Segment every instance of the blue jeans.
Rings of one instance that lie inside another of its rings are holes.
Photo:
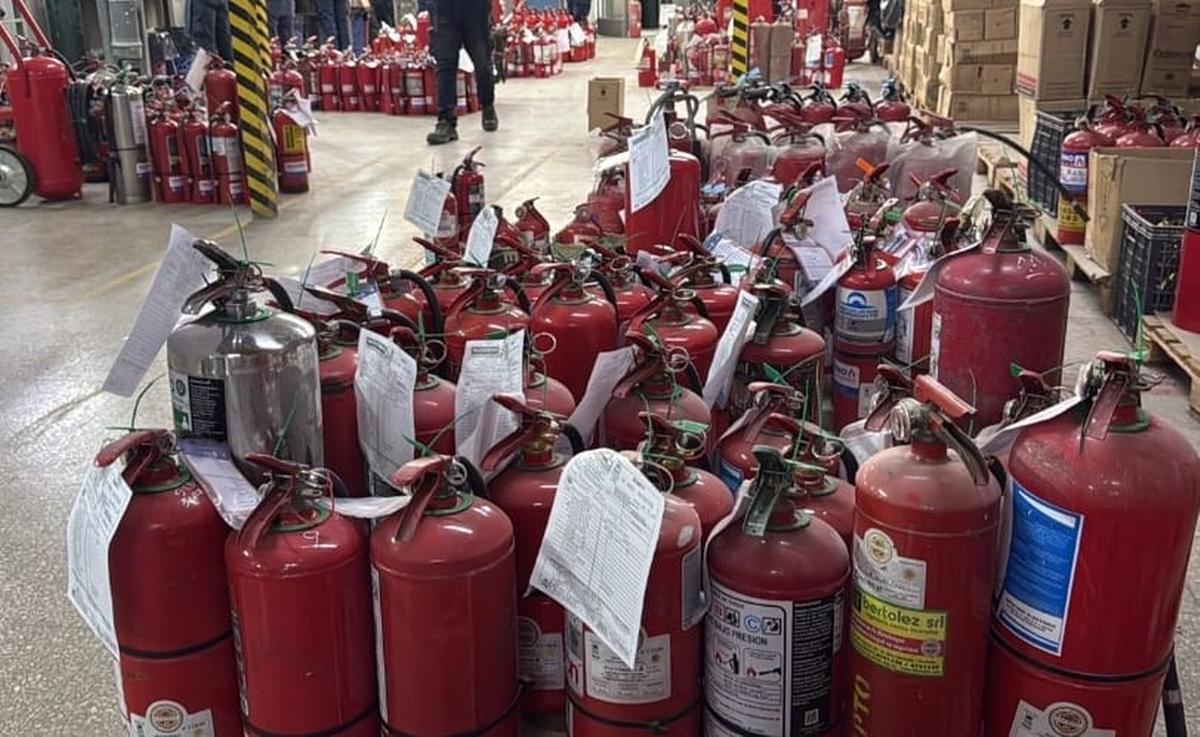
[[[568,8],[576,21],[582,23],[589,17],[592,1],[590,0],[568,0]]]
[[[333,38],[336,48],[345,50],[351,46],[347,0],[317,0],[316,7],[319,27],[323,39]]]
[[[228,7],[225,0],[189,0],[188,19],[188,32],[196,46],[216,55],[226,62],[233,63],[233,57],[229,20]]]
[[[269,27],[268,33],[279,38],[282,45],[286,43],[294,37],[295,0],[268,0],[267,6]]]
[[[456,121],[456,81],[460,48],[465,48],[475,67],[475,79],[481,108],[491,107],[494,102],[494,83],[492,71],[491,44],[490,0],[436,0],[435,6],[432,45],[437,67],[438,120]]]

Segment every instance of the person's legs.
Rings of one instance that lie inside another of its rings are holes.
[[[395,27],[394,0],[372,0],[372,8],[375,18],[379,23],[388,25],[390,27]]]
[[[233,55],[228,7],[225,0],[215,0],[215,36],[217,52],[224,59],[233,60]]]
[[[333,0],[333,6],[334,18],[337,29],[337,48],[344,49],[351,47],[351,39],[349,25],[349,14],[347,0]]]
[[[438,115],[439,120],[456,121],[457,88],[456,80],[458,66],[459,50],[464,41],[458,18],[459,14],[455,5],[461,0],[442,0],[438,5],[436,12],[436,24],[432,41],[432,49],[437,67],[437,81]]]
[[[280,40],[281,44],[285,45],[293,39],[294,31],[294,15],[290,14],[285,14],[278,18],[275,30]]]
[[[316,13],[322,42],[328,39],[333,39],[336,44],[337,38],[337,29],[334,17],[334,0],[316,0]]]
[[[493,107],[494,101],[494,85],[490,47],[491,40],[490,7],[490,0],[457,0],[464,4],[461,22],[462,42],[475,67],[475,78],[480,104],[486,110]]]
[[[590,15],[592,0],[576,0],[576,8],[574,17],[578,22],[582,23],[587,20]]]
[[[208,0],[189,0],[189,13],[188,32],[195,45],[212,53],[218,53],[215,40],[216,15]],[[226,58],[225,61],[232,62],[232,58]]]

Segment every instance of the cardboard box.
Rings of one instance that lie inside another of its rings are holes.
[[[615,122],[611,115],[624,116],[625,88],[625,77],[592,77],[588,83],[587,115],[589,131],[598,128],[604,129]]]
[[[940,94],[937,114],[963,121],[1010,121],[1017,119],[1017,96],[1011,94],[998,96],[965,94],[942,87]]]
[[[765,75],[768,71],[768,66],[770,61],[771,23],[758,21],[750,23],[749,44],[749,69],[758,69]]]
[[[767,78],[770,83],[780,83],[789,81],[791,74],[791,61],[795,31],[790,22],[777,22],[771,26],[770,48]]]
[[[985,11],[984,36],[985,40],[1005,40],[1017,38],[1017,29],[1016,22],[1018,9],[1014,8],[992,9]]]
[[[1033,142],[1034,134],[1036,130],[1037,110],[1050,112],[1063,113],[1067,112],[1083,114],[1088,107],[1086,99],[1081,97],[1073,100],[1055,101],[1040,101],[1021,95],[1018,101],[1018,125],[1019,137],[1018,141],[1024,148],[1029,149]]]
[[[1098,148],[1091,151],[1089,160],[1087,209],[1090,219],[1086,227],[1085,248],[1090,257],[1111,274],[1117,274],[1122,242],[1121,204],[1166,205],[1185,206],[1189,198],[1194,150],[1189,148]]]
[[[1019,92],[1035,99],[1060,100],[1081,98],[1086,94],[1087,55],[1092,6],[1090,0],[1022,0],[1019,9],[1018,35],[1019,39],[1016,86]]]
[[[1138,95],[1152,11],[1150,0],[1096,0],[1093,13],[1089,78],[1087,93],[1089,100],[1100,103],[1107,94],[1121,97]]]
[[[971,64],[1002,64],[1015,62],[1017,46],[1017,40],[991,41],[957,42],[947,38],[943,42],[939,59],[940,63],[944,65]]]
[[[941,79],[950,90],[957,92],[990,95],[1007,95],[1012,93],[1015,65],[985,65],[961,64],[942,68]]]
[[[1141,94],[1158,94],[1170,97],[1181,97],[1187,95],[1191,77],[1195,50],[1200,38],[1200,0],[1155,0],[1154,13],[1141,82]]]
[[[977,10],[975,11],[958,11],[946,13],[944,17],[945,36],[956,41],[979,41],[984,40],[985,24],[985,16],[988,11]]]
[[[943,5],[943,9],[947,11],[956,11],[985,10],[992,8],[1008,7],[1014,5],[1013,0],[944,0]]]

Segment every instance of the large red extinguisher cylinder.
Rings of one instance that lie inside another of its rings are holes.
[[[677,420],[687,420],[709,426],[712,420],[711,411],[699,393],[701,385],[684,351],[676,347],[664,346],[650,339],[639,329],[626,332],[626,341],[635,347],[640,355],[632,368],[615,386],[612,397],[606,405],[601,418],[603,445],[620,450],[635,450],[647,435],[646,425],[638,416],[642,412],[665,415]]]
[[[570,442],[574,453],[583,449],[578,435],[553,414],[537,410],[508,396],[494,395],[493,400],[521,418],[521,426],[487,452],[481,461],[482,471],[491,473],[509,465],[487,483],[487,498],[505,513],[512,523],[516,549],[516,590],[522,595],[518,602],[518,643],[521,678],[527,682],[528,689],[522,698],[522,712],[528,716],[562,714],[566,704],[563,648],[564,614],[562,607],[550,597],[536,591],[525,594],[546,528],[566,456],[554,450],[557,439],[564,435]]]
[[[850,733],[886,737],[938,734],[979,737],[985,681],[989,611],[994,582],[1001,508],[1001,486],[990,474],[984,458],[960,425],[965,424],[973,408],[927,376],[916,377],[912,397],[897,400],[889,418],[895,441],[908,444],[886,449],[868,459],[856,472],[854,586],[850,607],[852,699]]]
[[[890,352],[886,351],[874,354],[853,353],[835,349],[832,370],[833,392],[833,427],[838,432],[857,420],[866,418],[872,409],[876,389],[875,385],[879,365],[887,360]]]
[[[605,234],[586,203],[575,207],[574,219],[554,235],[554,242],[560,245],[575,246],[588,245],[600,239]]]
[[[552,338],[556,349],[545,355],[545,367],[550,376],[562,382],[571,392],[577,402],[583,398],[596,359],[600,353],[615,350],[618,346],[618,323],[614,293],[608,287],[609,297],[598,296],[587,288],[588,278],[604,280],[600,274],[570,263],[549,263],[536,265],[532,270],[535,275],[552,274],[552,281],[531,306],[530,329],[534,335],[548,334]],[[599,281],[602,286],[608,286],[606,281]]]
[[[624,196],[624,188],[620,174],[615,171],[611,170],[601,175],[601,179],[594,190],[587,195],[586,203],[600,228],[604,234],[624,235],[625,229],[622,213],[625,207]]]
[[[187,201],[188,185],[184,161],[184,152],[180,150],[178,123],[164,113],[157,116],[150,123],[150,136],[151,154],[154,171],[154,189],[156,201],[166,204],[175,204]]]
[[[639,446],[638,451],[642,459],[644,473],[656,466],[670,479],[662,479],[664,486],[669,486],[671,495],[685,502],[695,510],[700,523],[702,544],[707,542],[710,534],[717,524],[733,511],[734,497],[721,479],[706,470],[695,467],[694,463],[702,461],[707,452],[706,431],[686,421],[676,422],[665,416],[642,412],[639,417],[648,427],[647,439]]]
[[[569,686],[568,732],[575,737],[619,737],[651,731],[669,737],[693,737],[702,734],[703,629],[700,625],[704,605],[694,593],[700,584],[703,554],[699,516],[690,504],[666,493],[660,531],[649,572],[641,620],[641,633],[634,666],[631,670],[583,621],[568,612],[566,644],[567,681]],[[656,473],[650,480],[663,483]],[[610,450],[590,451],[614,455]]]
[[[245,735],[256,737],[281,734],[336,734],[351,737],[377,737],[379,730],[367,541],[361,525],[331,510],[333,486],[327,474],[265,455],[251,454],[247,459],[272,473],[266,494],[241,530],[229,536],[225,552],[237,652]]]
[[[874,107],[875,117],[884,122],[897,122],[902,123],[907,121],[911,114],[911,106],[906,102],[895,77],[888,77],[882,84],[879,98]]]
[[[850,557],[838,533],[831,526],[798,508],[791,465],[775,448],[755,448],[760,471],[751,488],[751,503],[740,523],[725,528],[708,544],[707,561],[711,580],[705,630],[706,734],[723,737],[751,734],[841,736],[845,675],[843,626],[850,569]]]
[[[835,344],[838,349],[849,352],[874,353],[890,352],[895,336],[896,311],[898,306],[898,295],[896,275],[890,264],[876,252],[874,236],[862,236],[850,257],[855,259],[854,265],[837,282],[835,313]]]
[[[326,324],[317,324],[318,331],[319,367],[324,457],[325,465],[340,478],[349,497],[359,497],[367,494],[366,463],[359,444],[357,420],[357,400],[354,388],[354,382],[357,369],[357,326],[343,321],[332,321]]]
[[[725,431],[718,443],[718,469],[720,477],[732,493],[736,493],[744,482],[754,478],[758,469],[757,460],[753,453],[754,447],[767,446],[783,451],[791,449],[795,440],[791,425],[786,421],[788,417],[802,415],[807,405],[806,397],[788,385],[754,382],[748,386],[749,402],[739,419]]]
[[[341,99],[339,94],[338,65],[334,59],[327,59],[320,65],[318,76],[320,87],[320,103],[322,111],[337,111],[341,109]]]
[[[429,735],[471,734],[492,737],[517,737],[519,730],[518,700],[517,595],[513,525],[503,511],[488,501],[477,472],[448,456],[434,455],[414,460],[400,468],[390,481],[393,487],[412,490],[412,502],[403,510],[379,522],[371,535],[371,559],[375,606],[375,630],[379,650],[380,712],[386,734]]]
[[[272,119],[275,135],[279,191],[285,193],[301,193],[309,191],[307,129],[300,125],[284,107],[274,111]],[[291,97],[290,105],[295,106],[295,98]]]
[[[210,149],[208,126],[193,110],[188,116],[182,127],[185,153],[191,178],[190,202],[197,204],[210,204],[216,202],[217,186]]]
[[[236,74],[226,66],[224,61],[214,58],[205,74],[204,81],[204,88],[206,99],[206,108],[211,115],[213,111],[220,110],[227,105],[227,115],[235,125],[239,119],[239,105]]]
[[[210,147],[213,169],[217,182],[217,201],[221,204],[246,204],[248,200],[240,137],[237,126],[231,122],[227,114],[228,108],[223,108],[210,118],[209,133]]]
[[[1163,138],[1160,134],[1161,128],[1160,126],[1157,133],[1143,120],[1133,122],[1125,133],[1115,139],[1115,146],[1125,148],[1149,148],[1162,147],[1166,145]]]
[[[798,301],[779,282],[771,284],[754,284],[750,289],[759,299],[753,332],[739,353],[730,390],[730,406],[734,417],[740,416],[748,407],[752,397],[749,387],[758,382],[776,381],[781,375],[790,386],[808,398],[801,418],[819,422],[821,415],[820,391],[826,352],[825,340],[821,335],[805,327]]]
[[[157,723],[179,724],[223,736],[241,734],[236,667],[230,625],[223,549],[229,530],[195,479],[173,459],[172,435],[162,430],[136,431],[103,447],[95,461],[102,468],[125,458],[123,477],[134,493],[109,547],[114,627],[118,643],[121,705],[132,732],[140,734]]]
[[[428,337],[403,324],[390,328],[390,337],[413,358],[417,365],[417,374],[415,378],[413,400],[414,434],[418,443],[438,454],[452,454],[454,449],[454,433],[456,384],[433,373],[446,359],[445,343],[437,338]]]
[[[347,57],[338,62],[337,69],[337,76],[338,92],[341,103],[341,110],[349,112],[356,112],[362,109],[358,75],[359,62],[353,58]]]
[[[631,329],[652,331],[665,346],[682,349],[689,358],[701,382],[706,380],[719,336],[717,328],[707,317],[707,310],[692,288],[672,284],[666,288],[631,320]]]
[[[67,105],[67,92],[71,84],[71,73],[63,62],[51,55],[23,56],[13,37],[5,33],[0,38],[16,61],[5,73],[13,122],[20,133],[16,143],[18,151],[30,161],[34,174],[33,191],[40,197],[49,200],[64,200],[80,197],[84,177],[83,168],[80,161],[72,115]],[[40,29],[34,25],[39,37],[45,41]],[[32,20],[28,10],[24,10],[26,20]]]
[[[536,207],[536,197],[523,202],[516,210],[517,221],[513,224],[519,232],[526,246],[539,254],[548,253],[550,228],[549,223]]]
[[[1025,222],[1033,213],[1017,209],[1008,197],[994,189],[984,192],[993,205],[993,220],[980,246],[947,259],[936,278],[931,326],[930,374],[957,395],[973,397],[977,428],[1000,422],[1005,402],[1019,392],[1019,383],[1010,370],[1012,363],[1041,374],[1058,369],[1063,361],[1070,286],[1065,270],[1054,258],[1032,249],[1024,242]]]
[[[841,439],[828,435],[815,423],[800,423],[789,417],[789,424],[794,423],[792,446],[784,451],[788,458],[796,462],[793,467],[797,506],[832,526],[845,544],[848,554],[853,555],[853,524],[855,488],[837,475],[841,468],[845,446]]]
[[[695,292],[696,296],[704,306],[707,317],[717,329],[719,334],[723,333],[736,307],[740,288],[734,284],[729,270],[726,265],[710,257],[699,240],[691,236],[680,238],[694,254],[689,265],[672,274],[671,281],[685,284]]]
[[[1142,408],[1141,392],[1152,384],[1139,375],[1138,363],[1128,355],[1104,352],[1082,369],[1079,383],[1083,406],[1026,428],[1016,437],[1008,457],[1012,492],[1012,528],[994,615],[991,678],[1005,687],[989,696],[989,729],[1008,724],[1024,705],[1046,718],[1064,703],[1090,718],[1096,734],[1150,734],[1154,724],[1153,694],[1170,661],[1193,536],[1200,511],[1200,459],[1183,434]],[[1127,705],[1128,713],[1115,711],[1118,703]]]
[[[1076,204],[1086,210],[1087,204],[1089,154],[1093,148],[1115,145],[1115,141],[1107,135],[1090,127],[1086,121],[1080,121],[1076,130],[1067,135],[1061,144],[1059,182],[1071,197],[1060,196],[1058,202],[1056,240],[1063,245],[1083,245],[1086,223],[1076,210]]]
[[[379,62],[374,59],[365,59],[359,63],[357,70],[357,81],[362,97],[361,105],[364,111],[378,111],[380,107],[380,91],[381,71]]]
[[[407,99],[407,113],[414,115],[423,115],[427,113],[426,100],[428,95],[425,85],[426,78],[425,71],[421,66],[409,66],[404,69],[403,75],[404,85],[404,94]]]
[[[464,243],[476,218],[484,208],[486,196],[483,171],[484,164],[475,160],[475,156],[483,147],[476,147],[467,154],[453,172],[451,177],[452,189],[458,204],[458,230],[460,243]]]
[[[703,236],[701,230],[700,191],[702,175],[699,159],[690,154],[671,149],[669,153],[670,177],[666,186],[655,199],[635,211],[632,207],[628,167],[625,171],[625,231],[628,235],[624,250],[631,257],[635,257],[639,251],[652,249],[662,243],[681,249],[685,247],[679,241],[681,235]]]
[[[462,292],[446,312],[445,323],[447,360],[444,369],[446,377],[452,380],[456,379],[461,368],[467,341],[485,339],[498,334],[508,335],[514,331],[527,329],[530,324],[528,312],[505,299],[504,291],[513,288],[513,284],[504,276],[488,269],[461,269],[462,273],[471,279],[471,286]]]

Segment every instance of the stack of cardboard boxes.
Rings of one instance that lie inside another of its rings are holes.
[[[1012,94],[1017,44],[1017,0],[914,0],[907,7],[897,60],[897,73],[918,106],[962,120],[1010,120],[1016,117],[1016,104]]]

